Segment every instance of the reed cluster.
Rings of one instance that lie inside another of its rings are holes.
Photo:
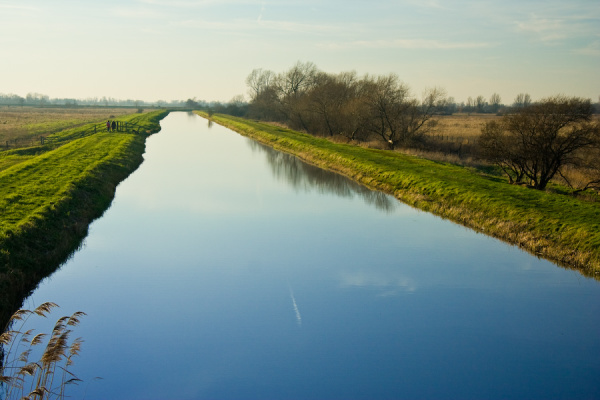
[[[71,339],[72,329],[79,324],[81,317],[86,314],[80,311],[68,316],[64,316],[58,319],[51,333],[37,333],[32,329],[25,330],[28,319],[32,316],[38,316],[46,318],[57,305],[51,302],[47,302],[32,310],[20,309],[13,314],[5,330],[0,336],[0,344],[4,350],[4,356],[0,365],[0,391],[2,399],[29,399],[33,400],[52,399],[64,399],[66,395],[66,388],[81,381],[70,369],[76,356],[81,352],[82,338]],[[18,325],[15,329],[11,329],[12,325]]]

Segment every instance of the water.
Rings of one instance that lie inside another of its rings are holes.
[[[75,332],[86,340],[73,369],[84,382],[68,392],[76,398],[97,399],[373,399],[422,398],[503,399],[600,398],[600,283],[534,257],[511,246],[397,202],[388,196],[372,192],[339,176],[299,162],[191,114],[173,113],[163,120],[161,132],[148,139],[145,160],[141,167],[118,187],[115,201],[103,217],[92,224],[84,247],[24,302],[30,309],[47,300],[62,306],[55,318],[81,309],[88,314]]]

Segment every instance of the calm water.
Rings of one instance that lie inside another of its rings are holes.
[[[23,306],[31,308],[50,300],[62,305],[55,317],[81,310],[89,314],[75,333],[85,339],[82,353],[74,368],[84,382],[70,392],[75,398],[98,399],[419,399],[600,398],[600,284],[485,236],[396,202],[393,198],[367,190],[339,176],[315,168],[264,147],[192,114],[174,113],[163,120],[161,132],[148,139],[144,164],[119,186],[112,207],[92,225],[84,247],[30,297]]]

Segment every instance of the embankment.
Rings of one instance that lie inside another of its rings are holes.
[[[162,110],[143,114],[133,115],[125,119],[141,128],[140,133],[101,132],[80,138],[66,141],[60,146],[0,172],[0,276],[0,326],[4,326],[7,319],[21,304],[22,300],[45,277],[52,273],[81,243],[87,232],[89,224],[108,208],[114,197],[116,186],[142,164],[146,138],[149,134],[160,131],[160,122],[169,112]],[[79,128],[83,132],[94,128],[90,125]]]
[[[306,161],[321,167],[339,172],[371,188],[390,193],[403,202],[519,246],[535,255],[549,259],[565,267],[576,269],[586,276],[600,278],[600,204],[587,202],[570,196],[540,191],[509,184],[501,178],[485,175],[473,169],[423,159],[394,152],[363,148],[358,146],[334,143],[330,141],[267,124],[221,115],[213,115],[212,120],[237,132],[280,150],[293,154]]]

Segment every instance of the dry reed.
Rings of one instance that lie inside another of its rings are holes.
[[[38,361],[30,361],[31,354],[36,352],[36,348],[43,343],[48,334],[39,333],[31,338],[34,333],[33,329],[22,331],[30,316],[35,315],[46,318],[54,307],[59,307],[54,303],[48,302],[42,304],[33,311],[22,309],[15,312],[9,322],[6,329],[0,336],[0,343],[3,347],[4,353],[0,367],[0,391],[2,399],[29,399],[33,400],[52,399],[64,399],[66,386],[80,381],[69,369],[73,362],[73,358],[81,352],[82,338],[70,340],[72,332],[70,328],[79,325],[81,317],[86,314],[78,311],[72,315],[59,318],[54,327]],[[20,321],[20,327],[11,331],[7,328]]]

